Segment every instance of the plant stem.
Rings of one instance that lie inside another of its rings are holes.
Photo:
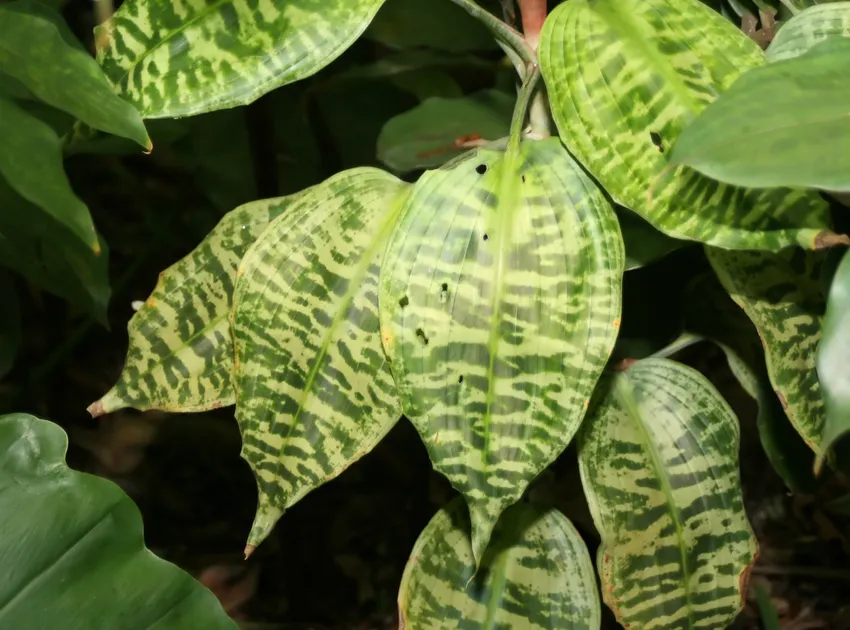
[[[462,8],[474,18],[483,23],[491,32],[501,45],[509,47],[523,61],[526,66],[536,66],[536,57],[535,53],[520,33],[507,24],[478,5],[472,0],[450,0]]]
[[[526,41],[532,50],[536,52],[539,40],[540,32],[547,15],[547,0],[520,0],[519,2],[522,21],[523,33]]]
[[[540,75],[536,64],[527,68],[527,75],[520,90],[513,114],[510,128],[509,151],[511,147],[519,144],[532,96],[534,95]]]

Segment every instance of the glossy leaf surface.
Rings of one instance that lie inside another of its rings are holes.
[[[187,630],[195,628],[236,630],[236,624],[225,614],[215,596],[182,570],[158,558],[144,546],[141,517],[134,503],[113,482],[69,469],[65,462],[67,438],[58,425],[22,413],[0,416],[0,565],[4,566],[0,586],[0,628],[61,628],[65,630],[88,630],[96,628]]]
[[[462,500],[456,499],[434,517],[419,537],[406,566],[399,592],[400,627],[410,630],[454,630],[460,627],[514,628],[518,630],[553,630],[565,628],[576,630],[599,630],[601,621],[600,603],[593,566],[583,540],[568,519],[558,511],[522,502],[507,509],[494,530],[492,542],[477,572],[469,537],[469,518]]]
[[[383,341],[404,406],[404,413],[416,426],[434,464],[464,496],[471,511],[473,551],[479,561],[500,513],[520,497],[527,484],[567,446],[582,420],[594,386],[612,350],[619,325],[623,246],[614,211],[556,139],[524,143],[505,152],[479,149],[438,170],[427,172],[414,186],[390,242],[381,276],[381,324]]]
[[[666,173],[669,151],[679,134],[710,103],[744,72],[765,63],[760,48],[725,18],[697,0],[571,0],[554,8],[543,28],[538,56],[558,129],[568,148],[588,169],[619,204],[629,207],[669,236],[700,241],[727,248],[776,250],[796,242],[813,249],[817,234],[828,227],[827,205],[813,192],[784,189],[754,190],[726,186],[692,171],[681,169]]]
[[[732,410],[706,379],[695,370],[665,359],[644,359],[614,377],[579,433],[579,459],[582,482],[593,519],[602,539],[597,558],[604,600],[624,626],[637,630],[678,628],[714,630],[727,627],[743,607],[749,571],[758,547],[744,511],[738,470],[739,426]]]
[[[814,46],[827,40],[850,38],[850,2],[830,2],[809,7],[796,15],[782,25],[766,51],[768,61],[777,61],[796,57],[806,52]]]
[[[98,52],[98,58],[105,72],[127,100],[137,107],[145,118],[184,116],[247,104],[276,88],[314,74],[344,52],[366,28],[384,0],[292,0],[254,4],[227,0],[211,3],[204,0],[126,0],[107,23],[96,29],[96,34],[107,39],[108,45]]]
[[[232,325],[236,359],[237,418],[243,437],[243,456],[255,472],[259,490],[259,506],[248,543],[255,546],[265,538],[285,509],[316,487],[333,478],[373,448],[401,416],[400,402],[381,346],[378,313],[378,276],[386,244],[409,186],[381,170],[362,168],[343,172],[302,193],[301,197],[263,233],[241,261],[233,301]]]

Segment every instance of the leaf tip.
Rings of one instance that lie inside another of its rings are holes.
[[[244,559],[247,561],[256,549],[256,546],[252,544],[247,544],[244,549]]]
[[[828,230],[825,230],[820,232],[815,236],[813,249],[817,251],[840,245],[850,246],[850,236],[843,234],[838,234]]]
[[[88,412],[92,418],[96,418],[104,415],[108,413],[105,408],[102,398],[87,407]]]
[[[145,145],[145,149],[143,150],[143,154],[148,155],[152,153],[153,149],[153,145],[152,141],[148,138],[147,140],[147,144]]]

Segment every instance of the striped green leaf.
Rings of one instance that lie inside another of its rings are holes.
[[[514,630],[599,630],[601,623],[600,602],[592,563],[581,537],[567,518],[555,509],[547,509],[526,503],[517,504],[506,510],[495,529],[491,545],[477,570],[469,537],[469,518],[462,500],[458,498],[438,512],[419,536],[403,574],[398,599],[401,629],[410,630],[455,630],[459,628],[510,628]]]
[[[434,464],[464,496],[471,511],[473,553],[479,562],[501,511],[518,500],[529,482],[567,446],[581,422],[595,384],[613,348],[619,326],[621,282],[624,263],[623,245],[614,211],[556,139],[510,146],[507,152],[479,149],[444,167],[424,174],[413,188],[389,245],[381,277],[381,319],[383,340],[407,415],[418,429]]]
[[[161,273],[155,289],[128,324],[129,346],[123,370],[116,385],[100,400],[90,406],[89,411],[95,416],[129,407],[141,410],[157,409],[175,412],[196,412],[233,404],[235,400],[231,379],[233,367],[233,345],[230,332],[229,316],[237,267],[244,254],[274,218],[283,212],[299,195],[248,203],[226,214],[212,232],[187,256]]]
[[[750,568],[758,548],[743,508],[738,468],[739,429],[736,417],[721,396],[702,375],[692,369],[665,359],[644,359],[613,377],[579,433],[579,457],[581,477],[591,514],[602,539],[597,558],[604,600],[626,628],[641,630],[678,628],[716,630],[726,627],[741,610]]]
[[[108,22],[96,29],[97,37],[106,39],[107,45],[98,51],[98,58],[105,72],[126,99],[136,106],[145,118],[184,116],[247,104],[276,88],[312,75],[342,54],[366,28],[385,0],[287,0],[283,2],[249,3],[226,0],[211,3],[206,0],[126,0]]]
[[[791,423],[811,449],[816,450],[821,440],[825,416],[823,396],[816,370],[816,351],[821,338],[821,322],[825,307],[821,276],[825,260],[825,253],[810,253],[794,248],[778,254],[759,252],[735,252],[706,247],[708,259],[721,282],[734,301],[743,309],[757,328],[763,344],[770,381]]]
[[[393,176],[374,168],[359,168],[343,172],[310,189],[265,231],[240,262],[233,301],[232,324],[236,361],[234,380],[237,392],[236,414],[243,437],[242,455],[254,470],[259,490],[259,507],[248,541],[254,547],[266,537],[283,512],[311,490],[333,478],[373,448],[402,415],[392,376],[381,347],[378,312],[378,275],[386,243],[410,187]]]
[[[832,282],[829,293],[828,304],[823,324],[823,337],[818,349],[817,368],[824,394],[826,405],[826,419],[818,449],[818,462],[825,457],[831,445],[850,428],[850,255],[845,253]]]
[[[804,53],[815,45],[829,39],[850,38],[850,2],[833,2],[817,5],[807,8],[790,19],[781,27],[766,51],[768,61],[778,61],[796,57]]]
[[[828,226],[828,207],[815,192],[783,189],[755,190],[725,186],[686,168],[667,173],[667,152],[688,123],[745,71],[765,63],[760,48],[727,20],[697,0],[571,0],[556,7],[543,26],[538,55],[556,123],[567,147],[593,174],[617,202],[631,208],[667,235],[734,249],[776,250],[795,242],[814,249],[817,235]]]

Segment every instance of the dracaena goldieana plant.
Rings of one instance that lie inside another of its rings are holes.
[[[725,180],[676,140],[740,79],[806,54],[821,38],[847,36],[848,3],[831,4],[830,31],[804,11],[784,25],[775,60],[727,17],[699,0],[569,0],[547,8],[545,0],[519,1],[522,34],[511,25],[512,1],[502,18],[468,0],[453,0],[488,28],[516,69],[517,96],[507,137],[475,138],[464,152],[409,181],[370,166],[345,170],[297,194],[245,204],[229,212],[194,251],[161,274],[157,287],[129,323],[130,345],[121,379],[90,411],[96,416],[127,407],[192,412],[234,404],[246,459],[255,473],[260,501],[247,542],[249,554],[298,500],[366,455],[403,416],[414,424],[434,466],[461,494],[425,528],[411,555],[398,597],[402,624],[406,628],[600,628],[600,594],[587,549],[569,520],[553,508],[523,499],[529,485],[575,439],[583,490],[601,540],[597,558],[602,598],[626,629],[723,628],[739,613],[757,546],[743,507],[738,469],[739,425],[731,407],[700,372],[670,358],[685,345],[704,339],[719,344],[745,388],[760,404],[759,426],[790,427],[811,460],[822,460],[842,424],[828,417],[815,363],[825,300],[821,280],[828,248],[848,242],[832,230],[828,203],[814,189]],[[119,94],[146,118],[182,117],[246,104],[275,88],[310,76],[339,56],[367,27],[384,0],[294,0],[260,3],[128,0],[100,30],[99,63]],[[622,230],[637,223],[671,248],[703,247],[712,272],[693,278],[682,338],[652,353],[616,355],[624,272],[641,264],[624,245]]]

